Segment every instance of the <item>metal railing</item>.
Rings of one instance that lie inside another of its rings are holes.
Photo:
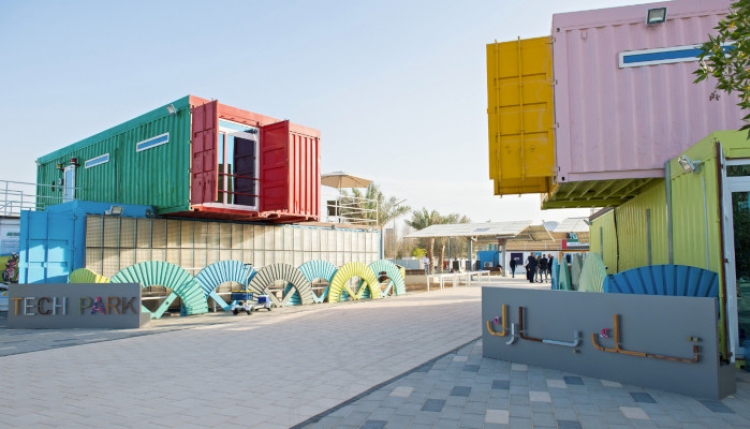
[[[54,191],[61,191],[61,185],[57,186],[25,182],[0,180],[0,216],[5,217],[20,217],[21,211],[28,210],[42,210],[46,206],[63,203],[63,197],[62,192],[54,192],[54,196],[46,196],[37,194],[40,190],[48,188]],[[76,188],[77,192],[81,188]]]
[[[370,199],[348,195],[332,194],[324,194],[326,206],[325,214],[326,214],[325,222],[336,223],[344,223],[357,225],[378,226],[378,217],[379,213],[377,200]]]

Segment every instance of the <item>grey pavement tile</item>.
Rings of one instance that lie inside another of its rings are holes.
[[[396,414],[396,408],[386,407],[380,407],[370,413],[370,418],[377,420],[387,420]]]
[[[581,377],[575,376],[564,376],[563,379],[567,385],[584,385],[584,383]]]
[[[509,427],[515,429],[533,429],[533,424],[531,418],[523,417],[517,417],[511,416],[509,420]]]
[[[331,429],[335,428],[340,424],[344,417],[336,416],[329,416],[322,417],[318,422],[312,424],[308,427],[319,429]]]
[[[493,380],[492,385],[492,389],[506,389],[506,390],[510,388],[510,382],[507,380]]]
[[[371,413],[369,413],[355,411],[343,418],[342,424],[360,425],[364,423],[369,417]]]
[[[607,425],[604,420],[601,416],[594,416],[584,415],[579,417],[579,421],[581,425],[584,429],[606,429]]]
[[[565,420],[578,421],[578,416],[576,412],[572,409],[568,408],[564,409],[560,409],[554,408],[554,414],[557,420]]]
[[[477,365],[464,365],[463,367],[463,371],[470,372],[478,372],[479,370],[479,366]]]
[[[472,389],[472,387],[468,386],[455,386],[452,390],[450,394],[450,396],[468,397],[471,393]]]
[[[361,429],[384,429],[386,425],[388,422],[384,420],[366,420],[364,424],[364,425],[361,426]]]
[[[434,429],[456,429],[459,427],[460,421],[459,419],[452,419],[441,417],[435,422]]]
[[[548,402],[531,402],[531,409],[532,413],[553,413],[554,410],[552,404]]]
[[[396,415],[391,418],[388,421],[386,428],[391,429],[403,429],[407,427],[411,422],[413,418],[413,415],[407,416],[402,416]]]
[[[485,413],[477,414],[466,413],[461,416],[459,426],[460,428],[473,429],[478,429],[483,428],[485,417]]]
[[[644,392],[630,392],[630,394],[635,402],[642,403],[656,403],[656,402],[653,397],[649,394]]]
[[[734,411],[719,401],[701,400],[700,402],[707,408],[712,411],[716,413],[734,413]]]
[[[469,401],[465,407],[463,413],[484,414],[487,409],[487,402],[477,402]]]
[[[559,420],[557,421],[558,425],[558,429],[582,429],[582,425],[579,421],[565,420]]]
[[[421,408],[421,411],[440,412],[445,404],[445,400],[441,399],[427,399],[424,404]]]
[[[531,412],[530,407],[523,405],[516,405],[511,403],[509,408],[510,414],[511,416],[518,417],[531,417]]]
[[[579,415],[600,415],[600,409],[592,404],[575,404],[574,408]]]
[[[535,412],[531,414],[531,417],[534,427],[557,427],[557,422],[554,417],[553,413]]]
[[[398,407],[395,413],[397,415],[407,415],[412,416],[418,412],[423,406],[422,404],[414,403],[405,403]]]
[[[412,424],[422,424],[433,425],[437,421],[440,416],[440,413],[425,411],[417,413],[412,421]]]
[[[447,400],[446,401],[445,406],[454,406],[461,407],[461,408],[465,407],[469,400],[467,397],[454,396],[450,396],[445,399]]]
[[[509,400],[506,398],[489,398],[487,402],[487,408],[490,409],[509,409],[509,404],[510,406]]]
[[[658,427],[663,428],[681,428],[683,425],[671,416],[667,415],[654,415],[649,413],[651,419]]]

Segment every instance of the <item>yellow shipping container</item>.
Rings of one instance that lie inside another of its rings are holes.
[[[521,193],[546,193],[550,191],[555,166],[553,66],[551,37],[487,44],[487,73],[489,141],[489,165],[490,179],[495,180],[495,195]]]

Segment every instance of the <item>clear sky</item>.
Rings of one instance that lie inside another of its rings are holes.
[[[473,221],[554,220],[590,214],[588,209],[541,211],[539,195],[494,197],[488,171],[487,107],[485,45],[494,42],[549,35],[553,13],[645,3],[637,0],[514,0],[254,1],[58,1],[0,0],[0,155],[3,180],[35,182],[34,159],[189,94],[319,129],[322,134],[322,172],[341,170],[376,181],[385,194],[405,198],[412,207],[466,215]]]

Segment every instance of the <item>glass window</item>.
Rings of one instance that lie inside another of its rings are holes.
[[[742,165],[727,165],[727,177],[737,177],[750,176],[750,164],[746,164]]]

